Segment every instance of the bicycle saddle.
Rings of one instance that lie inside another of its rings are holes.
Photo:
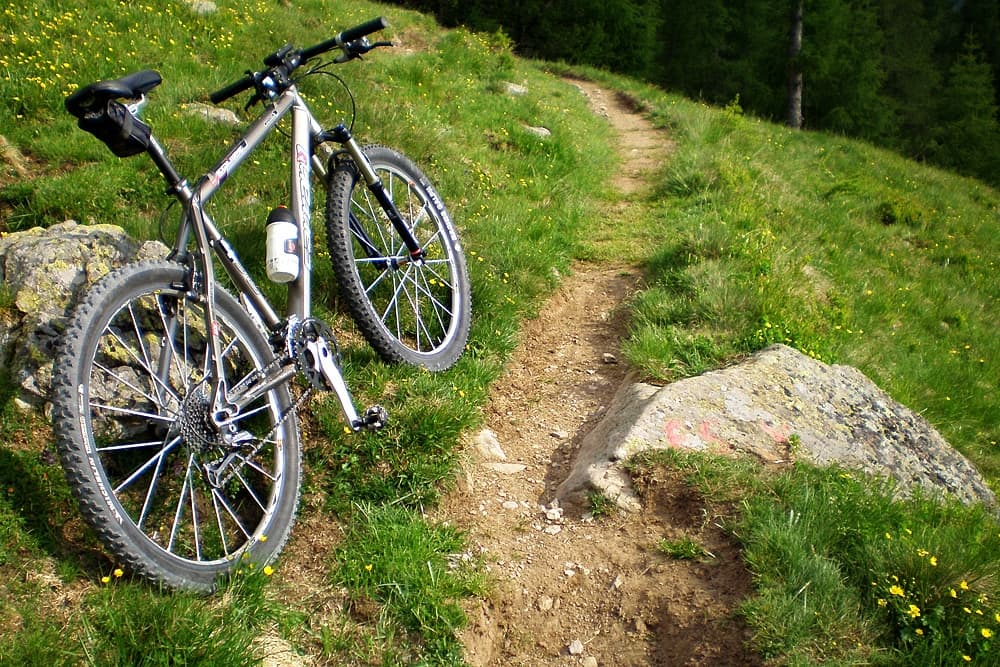
[[[67,97],[65,101],[65,106],[68,112],[79,118],[88,113],[103,109],[109,100],[122,98],[131,99],[137,99],[154,88],[161,83],[162,79],[159,73],[153,70],[142,70],[117,79],[101,81],[87,85]]]

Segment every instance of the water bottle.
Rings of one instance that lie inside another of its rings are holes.
[[[299,258],[297,250],[298,238],[298,229],[291,211],[283,206],[271,211],[267,219],[266,234],[266,272],[269,279],[276,283],[285,283],[295,280],[299,274]]]

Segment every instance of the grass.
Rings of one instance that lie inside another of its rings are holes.
[[[742,613],[754,631],[754,645],[767,660],[790,665],[894,665],[996,664],[1000,651],[996,638],[1000,628],[1000,579],[1000,521],[985,509],[916,496],[901,500],[892,483],[836,467],[796,465],[775,475],[747,461],[674,450],[645,454],[630,464],[640,468],[666,467],[679,472],[725,520],[728,530],[742,544],[744,558],[754,577],[756,595],[743,603]],[[659,550],[672,558],[699,558],[701,546],[684,537],[660,542]]]
[[[710,553],[700,544],[695,540],[687,535],[676,539],[670,539],[664,538],[659,541],[656,546],[657,551],[672,559],[679,560],[698,560],[708,557],[712,557]]]
[[[306,509],[342,526],[344,539],[331,556],[327,585],[345,588],[347,605],[304,636],[301,609],[273,599],[266,575],[251,572],[213,599],[166,595],[120,577],[78,518],[58,466],[51,460],[45,423],[13,410],[10,382],[0,399],[0,562],[7,574],[0,590],[0,664],[157,663],[173,658],[218,665],[245,664],[257,654],[232,650],[275,628],[296,646],[338,664],[460,664],[461,598],[483,593],[474,565],[461,561],[462,535],[426,521],[419,512],[451,484],[461,434],[480,425],[487,392],[515,345],[521,319],[532,316],[573,261],[630,261],[646,267],[647,289],[635,299],[626,356],[649,377],[666,382],[722,365],[777,341],[826,361],[856,365],[896,398],[926,416],[998,486],[1000,471],[997,337],[999,195],[985,186],[840,137],[791,131],[744,116],[736,104],[719,110],[596,70],[577,71],[631,95],[676,143],[650,194],[635,194],[611,215],[607,177],[616,166],[606,127],[572,86],[558,79],[565,66],[515,59],[505,36],[441,30],[426,16],[360,0],[345,0],[331,17],[328,3],[219,2],[219,12],[198,16],[177,2],[6,2],[0,15],[0,111],[4,136],[28,157],[34,174],[25,180],[0,164],[0,207],[6,232],[73,219],[117,223],[136,237],[156,238],[166,200],[159,177],[142,159],[116,160],[62,110],[62,98],[79,84],[154,65],[164,76],[144,115],[182,171],[192,178],[215,162],[235,131],[185,114],[180,107],[231,81],[290,38],[305,46],[381,13],[389,17],[398,46],[338,69],[358,98],[357,136],[398,147],[423,167],[445,197],[462,233],[472,276],[475,315],[469,349],[456,368],[440,375],[383,366],[356,339],[339,309],[323,254],[322,225],[317,224],[316,313],[344,333],[345,374],[360,404],[381,403],[390,409],[391,426],[377,435],[346,436],[333,399],[315,400],[308,423]],[[997,542],[1000,529],[980,510],[891,498],[891,490],[846,471],[797,467],[775,478],[741,462],[694,458],[673,460],[707,496],[734,505],[732,528],[754,573],[758,595],[744,606],[760,651],[780,664],[946,664],[995,659]],[[213,200],[212,214],[262,281],[262,228],[268,210],[286,198],[285,155],[274,141]],[[348,98],[335,80],[314,76],[301,88],[330,124],[351,116]],[[80,602],[55,612],[52,588],[74,591]],[[506,95],[504,81],[526,84],[529,95]],[[524,126],[547,126],[554,134],[543,141]],[[594,515],[607,510],[605,499],[593,497]]]

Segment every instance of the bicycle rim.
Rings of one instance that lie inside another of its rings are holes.
[[[403,220],[426,254],[422,260],[412,261],[408,250],[372,192],[361,184],[352,182],[350,188],[346,237],[342,242],[348,252],[349,269],[338,272],[342,284],[356,282],[354,289],[343,290],[359,327],[377,350],[390,361],[404,361],[439,371],[453,364],[464,348],[469,328],[469,286],[464,257],[456,233],[436,191],[416,169],[394,152],[378,147],[370,155],[373,167]]]
[[[211,426],[208,340],[203,307],[158,277],[144,281],[141,274],[125,277],[94,304],[91,322],[82,322],[80,336],[70,339],[68,353],[76,355],[71,376],[77,422],[69,447],[78,455],[82,445],[88,470],[76,470],[69,477],[77,489],[85,515],[114,552],[155,580],[182,587],[205,587],[217,574],[236,568],[243,559],[267,560],[286,539],[298,497],[298,447],[294,416],[287,414],[291,402],[286,389],[273,390],[228,420],[228,440]],[[272,359],[265,341],[231,297],[216,299],[219,341],[225,382],[230,388],[240,386]],[[69,468],[79,467],[80,457],[64,456]]]

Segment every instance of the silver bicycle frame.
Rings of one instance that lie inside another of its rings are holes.
[[[213,252],[234,284],[245,306],[255,315],[269,333],[279,332],[283,322],[254,282],[227,241],[204,208],[206,203],[269,135],[290,111],[292,116],[291,208],[298,230],[299,277],[288,284],[286,315],[289,321],[303,321],[310,317],[312,250],[311,208],[312,204],[312,169],[323,172],[322,162],[313,155],[312,147],[322,141],[322,129],[293,85],[274,97],[270,105],[248,128],[222,159],[192,188],[184,181],[179,181],[173,188],[186,210],[174,247],[176,253],[186,253],[191,234],[195,237],[195,261],[200,264],[202,283],[198,292],[203,295],[207,326],[215,329],[216,321],[214,302],[215,278],[212,256]],[[213,383],[211,402],[216,413],[226,413],[230,407],[240,410],[264,393],[294,376],[295,368],[285,368],[233,402],[222,382],[222,351],[216,338],[209,336],[209,352],[217,382]],[[349,390],[327,347],[321,346],[315,355],[325,377],[337,395],[348,423],[354,429],[360,424]],[[156,143],[153,150],[162,154],[162,148]],[[221,422],[226,416],[221,414],[215,418]]]

